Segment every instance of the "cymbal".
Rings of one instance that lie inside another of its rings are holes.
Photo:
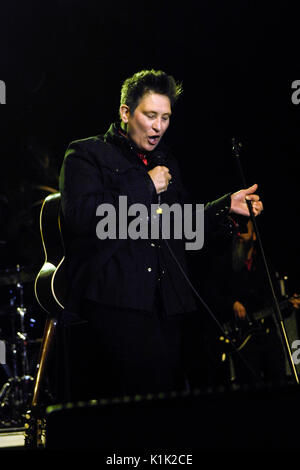
[[[30,267],[22,266],[16,266],[15,268],[11,268],[0,270],[0,286],[9,285],[13,285],[19,283],[24,283],[31,282],[35,280],[37,274],[37,270]]]

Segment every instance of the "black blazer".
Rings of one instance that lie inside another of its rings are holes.
[[[148,155],[150,164],[147,168],[138,157],[133,143],[125,137],[120,135],[116,126],[112,125],[106,134],[72,142],[67,149],[60,174],[60,185],[66,253],[68,293],[67,298],[67,310],[80,314],[83,299],[88,299],[115,307],[123,307],[152,312],[158,286],[160,287],[165,309],[167,315],[193,311],[197,309],[193,293],[188,285],[169,250],[163,240],[128,239],[112,239],[100,240],[96,234],[96,228],[100,218],[96,216],[97,207],[104,203],[113,204],[117,209],[120,195],[127,195],[127,204],[142,203],[150,210],[150,205],[157,203],[157,195],[148,171],[157,164],[153,155]],[[230,203],[230,195],[226,195],[217,201],[207,204],[205,210],[205,225],[206,233],[225,226],[228,233],[234,229],[228,218]],[[172,183],[161,196],[161,201],[170,204],[187,202],[188,198],[180,177],[179,168],[176,161],[167,150],[161,149],[172,177]],[[170,240],[168,242],[181,265],[187,271],[184,240]]]

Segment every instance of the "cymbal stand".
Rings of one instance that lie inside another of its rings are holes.
[[[33,379],[29,374],[29,368],[27,350],[27,335],[25,325],[25,317],[27,313],[27,309],[24,304],[24,288],[23,284],[18,282],[16,285],[16,291],[18,295],[19,305],[15,306],[16,300],[16,296],[11,296],[11,342],[10,346],[12,366],[12,375],[3,386],[0,392],[0,405],[1,421],[4,417],[5,424],[22,425],[24,418],[24,414],[28,406],[29,402]],[[16,328],[16,320],[19,319],[20,328]]]
[[[21,340],[21,365],[22,377],[29,376],[29,369],[27,351],[27,335],[25,327],[25,316],[27,312],[27,308],[24,305],[24,292],[22,283],[17,283],[17,288],[19,292],[20,303],[16,310],[18,314],[20,321],[20,327],[19,331],[17,331],[16,335],[18,340]]]

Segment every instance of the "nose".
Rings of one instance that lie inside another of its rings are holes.
[[[160,132],[162,127],[162,124],[161,119],[162,118],[158,117],[153,121],[152,126],[153,130],[157,131],[155,132]]]

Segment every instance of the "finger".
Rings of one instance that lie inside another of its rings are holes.
[[[240,319],[244,319],[246,316],[246,315],[245,311],[241,310],[239,311],[238,312],[238,316]]]
[[[258,186],[259,185],[255,184],[251,186],[245,190],[246,195],[251,194],[255,192],[257,190]]]
[[[255,217],[261,214],[261,210],[256,208],[253,208],[252,210]]]
[[[291,300],[291,302],[292,306],[296,309],[299,309],[299,303],[297,301],[293,300]]]
[[[253,208],[261,212],[263,209],[263,204],[259,201],[255,202],[252,203],[252,208]]]
[[[251,201],[259,201],[260,199],[259,195],[253,194],[249,195],[246,195],[245,199]]]
[[[246,312],[245,308],[241,305],[237,308],[237,313],[239,318],[244,318],[246,316]]]
[[[254,203],[256,207],[257,212],[260,214],[263,210],[264,208],[263,209],[263,204],[260,202],[256,202],[258,203]]]

